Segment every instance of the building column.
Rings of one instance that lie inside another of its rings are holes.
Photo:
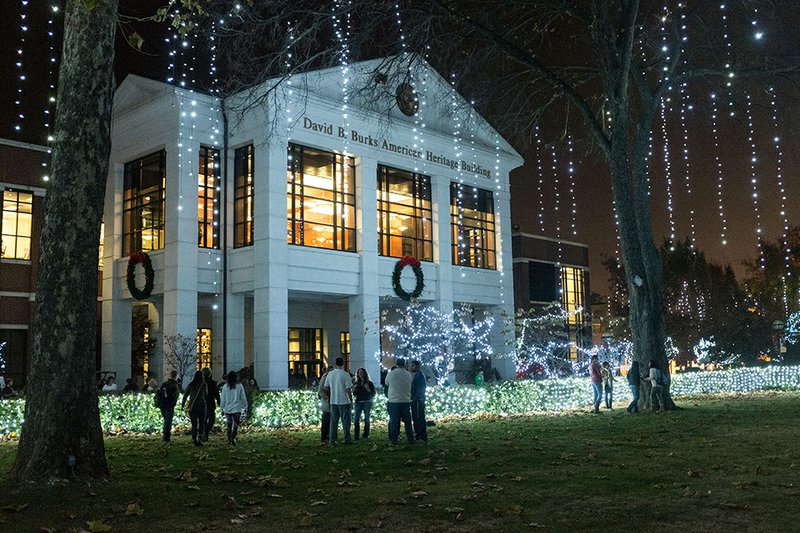
[[[500,289],[499,293],[500,303],[491,309],[495,322],[492,334],[492,344],[495,351],[493,363],[500,373],[503,379],[516,379],[516,370],[511,353],[514,345],[515,329],[512,324],[508,327],[504,321],[513,319],[515,315],[513,281],[514,281],[513,266],[510,196],[509,190],[495,189],[494,193],[497,225],[496,234],[499,238],[496,244],[497,262],[497,269],[501,276]],[[500,172],[504,173],[506,177],[500,182],[508,184],[508,171],[501,168]]]
[[[379,376],[380,368],[379,354],[380,350],[380,312],[378,244],[376,238],[378,234],[377,219],[377,160],[362,157],[356,168],[356,202],[357,248],[360,258],[360,271],[359,294],[349,298],[348,320],[349,324],[351,359],[351,369],[364,367],[374,380]]]
[[[149,332],[149,337],[155,340],[155,347],[159,346],[163,344],[161,318],[163,311],[163,304],[159,301],[148,302],[148,319],[150,323]],[[168,377],[165,372],[163,360],[163,355],[161,349],[153,349],[148,357],[148,372],[150,375],[155,374],[159,383],[163,382]]]
[[[160,253],[163,264],[163,300],[162,329],[164,337],[179,335],[192,339],[196,339],[198,302],[197,294],[198,272],[197,172],[198,166],[197,147],[194,142],[189,140],[192,132],[188,127],[182,126],[185,130],[181,139],[183,146],[171,145],[166,146],[167,157],[166,168],[165,250]],[[179,376],[185,384],[191,379],[196,369],[195,365],[189,364],[184,376]]]
[[[445,313],[452,311],[453,307],[453,280],[454,270],[452,262],[451,242],[450,201],[450,180],[444,177],[439,176],[432,178],[432,191],[434,235],[434,260],[438,267],[437,272],[437,280],[438,290],[434,304],[440,312]]]
[[[288,258],[286,226],[286,188],[287,144],[286,138],[273,133],[268,142],[255,143],[254,194],[254,247],[253,252],[254,276],[253,361],[255,376],[261,388],[284,389],[288,388]]]
[[[245,336],[245,299],[243,293],[233,293],[229,291],[227,296],[226,311],[227,321],[225,345],[222,348],[225,354],[226,366],[223,372],[237,371],[245,366],[244,350]]]
[[[101,372],[116,372],[117,382],[121,385],[130,372],[132,321],[131,300],[122,300],[120,294],[124,281],[123,275],[125,263],[117,260],[121,257],[122,245],[122,202],[115,199],[122,198],[124,166],[118,164],[109,169],[109,179],[106,191],[104,214],[104,234],[102,286],[101,351]]]

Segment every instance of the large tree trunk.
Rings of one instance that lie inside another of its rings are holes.
[[[114,88],[113,71],[117,0],[68,0],[66,7],[64,45],[59,80],[52,175],[45,202],[45,213],[41,239],[36,296],[34,341],[31,373],[27,385],[25,418],[13,473],[21,480],[77,477],[102,477],[108,475],[95,382],[95,350],[98,252],[100,227],[108,170],[112,105]]]

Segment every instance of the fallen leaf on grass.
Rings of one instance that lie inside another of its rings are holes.
[[[315,501],[310,504],[312,506],[327,505],[328,503],[327,501],[321,500],[317,500],[319,501]]]
[[[283,498],[283,496],[279,494],[275,493],[267,493],[266,496],[272,498]]]
[[[184,507],[197,507],[199,504],[199,502],[186,502],[184,505]]]
[[[458,507],[449,507],[445,508],[445,511],[449,513],[460,513],[464,511],[464,508]]]
[[[427,465],[431,463],[431,459],[430,458],[426,458],[419,461],[418,464],[423,465]]]
[[[96,521],[88,521],[87,524],[89,533],[100,533],[109,531],[112,529],[112,525],[106,524],[99,520]]]
[[[529,527],[538,528],[545,528],[545,526],[544,525],[539,523],[534,522],[528,524]]]
[[[25,510],[29,505],[29,502],[26,502],[26,503],[18,505],[10,505],[3,507],[2,511],[11,512],[21,512]]]
[[[188,484],[187,489],[192,490],[200,490],[199,486],[195,485],[189,485]]]
[[[131,502],[127,507],[125,514],[126,516],[135,515],[139,515],[143,514],[143,510],[138,502]]]
[[[414,491],[409,493],[409,496],[413,498],[418,499],[428,495],[430,494],[424,491]]]
[[[225,500],[226,498],[224,505],[223,503],[223,508],[227,510],[231,510],[238,509],[240,506],[233,497],[229,496],[224,496]]]
[[[55,533],[56,529],[54,528],[44,527],[40,527],[38,531],[40,532],[38,533]]]
[[[67,511],[64,512],[64,513],[67,518],[72,520],[76,518],[76,516],[74,513]]]

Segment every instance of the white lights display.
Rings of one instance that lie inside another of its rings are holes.
[[[509,381],[477,387],[463,385],[453,386],[432,386],[427,389],[426,416],[431,420],[487,414],[502,416],[507,415],[559,411],[587,407],[591,401],[591,391],[587,377],[571,377],[560,379]],[[745,368],[708,372],[677,373],[671,376],[670,392],[673,397],[733,393],[746,393],[763,390],[800,390],[800,366],[770,366],[763,368]],[[268,391],[254,394],[251,398],[252,413],[248,413],[248,423],[255,428],[274,428],[317,425],[321,415],[316,391]],[[134,393],[118,395],[100,395],[99,404],[101,423],[105,432],[115,434],[130,432],[159,433],[163,422],[159,410],[153,406],[152,395]],[[13,399],[0,402],[0,439],[18,437],[24,419],[24,399]],[[375,420],[387,420],[386,398],[379,393],[375,398],[372,413]],[[630,401],[630,393],[627,387],[618,386],[615,391],[615,398],[622,403]],[[179,409],[175,414],[175,425],[184,427],[189,423],[186,417]]]
[[[418,360],[433,371],[438,382],[443,385],[447,380],[447,374],[457,359],[487,358],[492,355],[493,349],[489,338],[494,322],[493,318],[484,313],[482,317],[470,306],[462,305],[449,312],[442,312],[432,307],[413,302],[399,312],[399,319],[395,322],[390,322],[388,308],[382,312],[381,323],[381,331],[391,342],[394,348],[393,352],[375,354],[378,359],[403,357]]]

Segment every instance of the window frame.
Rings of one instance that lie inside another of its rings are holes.
[[[254,245],[254,168],[255,160],[253,143],[235,149],[234,162],[234,249]],[[240,221],[240,213],[245,216]]]
[[[496,224],[495,217],[493,191],[465,185],[451,181],[450,194],[451,228],[451,259],[453,265],[492,270],[497,270]],[[475,200],[470,207],[465,207],[463,189],[473,188]],[[470,238],[478,243],[472,244],[465,244],[463,252],[459,252],[460,245],[458,241],[465,241],[469,242]],[[466,214],[468,210],[478,215],[470,216]]]
[[[124,165],[123,194],[122,255],[127,256],[134,252],[149,252],[163,249],[165,245],[165,240],[166,168],[166,150],[161,150],[128,162]],[[145,232],[142,225],[137,229],[129,227],[134,220],[142,220],[142,212],[146,207],[159,205],[160,210],[159,224],[153,225],[148,232],[155,237],[156,244],[148,249],[143,249],[143,236]],[[141,192],[142,171],[146,163],[150,163],[157,157],[161,179],[160,187],[150,192]],[[157,198],[146,202],[142,199],[157,193]],[[135,194],[128,198],[128,191],[140,191]],[[139,187],[135,188],[133,182],[137,178],[139,182]]]
[[[219,249],[220,245],[219,230],[221,188],[220,183],[220,150],[209,146],[201,145],[198,152],[198,247],[206,249]],[[209,162],[213,163],[213,170],[212,183],[209,185],[209,178],[206,172]],[[210,200],[212,209],[211,220],[208,220],[208,204]],[[210,227],[211,235],[207,235]],[[201,203],[203,208],[201,213]]]
[[[2,205],[0,205],[0,258],[10,260],[30,261],[32,252],[34,219],[33,215],[34,199],[35,194],[31,191],[12,188],[4,188],[2,191]],[[21,215],[27,215],[30,217],[29,224],[29,235],[20,234],[20,223]],[[3,242],[7,240],[13,239],[14,247],[14,255],[7,255],[3,250]],[[27,241],[27,257],[23,253],[21,257],[18,253],[20,241]],[[10,229],[8,224],[4,223],[6,213],[11,213],[14,221],[14,227]],[[30,197],[30,201],[23,201],[21,198],[22,194]],[[16,196],[13,200],[5,198],[8,193]],[[23,211],[21,206],[29,206],[29,211]],[[13,209],[6,207],[10,205]]]
[[[355,175],[356,167],[354,157],[289,142],[287,154],[287,241],[289,245],[301,246],[353,253],[357,252],[356,191]],[[307,152],[313,152],[318,155],[330,157],[332,189],[319,189],[305,184],[305,175],[303,171],[305,157]],[[305,211],[306,199],[330,201],[322,198],[315,198],[305,192],[306,187],[328,192],[332,197],[333,212],[331,216],[332,224],[307,221]],[[319,246],[306,242],[306,225],[332,228],[332,238],[333,246]],[[343,190],[336,184],[343,183],[347,174],[343,170],[349,167],[349,175],[352,180],[351,193]],[[352,228],[341,222],[343,207],[350,208],[352,215]],[[350,245],[346,246],[348,235]],[[300,217],[295,216],[299,211]]]
[[[385,257],[401,257],[405,255],[410,255],[422,261],[433,262],[433,225],[432,221],[433,211],[431,177],[426,175],[380,164],[377,168],[377,186],[378,196],[377,201],[378,215],[378,255]],[[392,206],[404,205],[395,203],[390,200],[390,176],[403,176],[411,183],[413,206],[403,206],[411,209],[410,221],[413,225],[413,236],[402,236],[391,233],[390,223],[391,215],[400,213],[392,210]],[[394,239],[400,239],[402,249],[405,240],[411,241],[412,249],[409,253],[391,254],[391,247]],[[429,238],[425,238],[426,224]],[[428,207],[423,206],[426,200]]]

